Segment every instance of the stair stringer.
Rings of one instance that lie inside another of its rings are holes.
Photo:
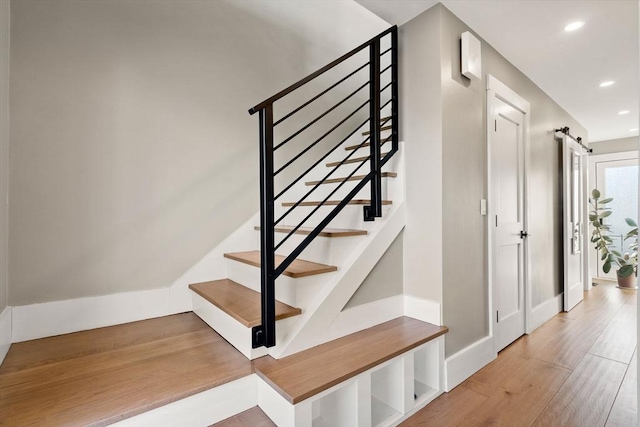
[[[332,273],[333,277],[320,291],[299,317],[283,341],[269,351],[270,355],[275,358],[281,358],[337,338],[335,335],[328,336],[327,331],[347,303],[404,227],[406,222],[405,215],[405,203],[401,202],[386,213],[383,218],[376,220],[381,225],[370,231],[370,235],[352,252],[353,256],[341,263],[339,271]],[[390,320],[382,317],[378,323]],[[346,331],[342,336],[356,331]]]

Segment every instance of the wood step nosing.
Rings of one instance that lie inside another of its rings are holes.
[[[381,133],[382,131],[391,130],[393,126],[392,125],[388,125],[381,128],[380,129]],[[361,134],[364,136],[369,135],[370,133],[370,131],[366,131]],[[381,121],[384,121],[382,118]]]
[[[367,143],[353,145],[345,147],[346,152],[347,151],[351,151],[356,150],[361,148],[365,148],[370,146],[370,142],[365,142]],[[392,141],[392,137],[391,136],[381,140],[380,144],[381,146],[385,144],[387,142]]]
[[[249,320],[243,317],[236,311],[231,309],[203,289],[207,285],[215,287],[223,284],[241,288],[243,293],[252,297],[256,297],[259,302],[261,293],[255,291],[229,279],[219,280],[190,284],[189,289],[246,327],[249,328],[260,325],[261,321],[259,312],[257,316],[251,316],[254,320]],[[303,312],[300,308],[293,307],[280,301],[276,300],[276,321],[299,315]]]
[[[370,156],[362,156],[364,157],[354,158],[350,159],[341,161],[327,163],[326,166],[328,167],[332,167],[347,164],[355,163],[359,162],[364,161],[370,158]],[[381,153],[381,159],[388,155],[390,153],[388,152],[386,153]]]
[[[337,267],[297,258],[284,271],[282,275],[293,278],[299,278],[322,274],[337,271]],[[228,259],[249,265],[259,268],[261,267],[259,259],[259,251],[247,251],[243,252],[225,253],[223,256]],[[275,254],[276,267],[280,264],[285,257],[277,254]],[[307,269],[301,267],[299,271],[293,266],[302,264],[308,267]],[[249,258],[255,258],[257,253],[257,261]]]
[[[320,237],[334,238],[343,237],[348,237],[364,235],[368,234],[368,230],[348,229],[336,229],[328,228],[321,231],[318,235]],[[296,227],[284,226],[275,227],[274,231],[277,233],[289,233]],[[293,233],[295,234],[308,235],[314,230],[310,227],[301,227]],[[254,230],[258,231],[262,228],[259,226],[254,226]]]
[[[316,201],[301,202],[297,207],[301,207],[317,206],[320,204],[326,206],[334,206],[339,204],[342,200],[330,200],[326,202]],[[353,199],[346,204],[351,205],[367,205],[371,204],[371,199]],[[284,207],[290,207],[296,204],[293,202],[283,202],[282,205]],[[391,205],[393,201],[389,200],[382,200],[382,205]]]
[[[305,182],[305,186],[313,186],[319,184],[329,184],[340,183],[346,181],[358,181],[364,179],[367,175],[356,175],[358,176],[353,176],[349,178],[345,177],[328,179],[323,182],[319,181],[311,181]],[[398,173],[393,172],[382,172],[381,177],[384,178],[396,178]]]

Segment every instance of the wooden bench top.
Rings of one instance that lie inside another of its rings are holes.
[[[390,321],[329,342],[278,360],[265,356],[254,361],[255,372],[292,404],[298,403],[352,377],[438,337],[449,331],[447,327],[434,325],[407,317],[401,317]]]

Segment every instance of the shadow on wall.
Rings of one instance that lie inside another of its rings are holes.
[[[309,40],[315,40],[323,25],[311,12],[279,7],[277,2],[260,2],[248,7],[242,2],[146,2],[74,1],[68,2],[12,2],[11,125],[11,275],[10,304],[19,305],[167,286],[258,210],[258,120],[247,113],[248,108],[347,50],[342,42],[309,53]],[[350,37],[365,39],[379,29],[364,25]],[[313,4],[327,15],[335,5]],[[330,39],[338,42],[345,28],[338,28]],[[251,8],[259,4],[260,14]]]

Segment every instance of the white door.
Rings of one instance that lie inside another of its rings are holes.
[[[491,171],[493,227],[493,251],[492,255],[494,267],[493,279],[496,310],[496,349],[498,352],[525,333],[524,283],[525,272],[524,241],[527,235],[524,226],[524,113],[503,101],[497,98],[493,103],[494,127],[491,142]]]
[[[638,218],[638,186],[630,184],[638,182],[638,164],[637,153],[629,153],[624,158],[613,160],[610,155],[608,159],[596,160],[595,165],[595,186],[605,198],[614,198],[608,205],[612,210],[612,214],[603,221],[612,228],[610,235],[617,251],[621,253],[629,252],[629,247],[631,240],[623,240],[630,227],[625,223],[625,218]],[[606,278],[616,280],[616,271],[613,267],[609,273],[604,273],[602,269],[603,260],[597,255],[595,259],[597,268],[595,277]]]
[[[569,311],[583,299],[583,291],[585,287],[585,263],[586,257],[583,249],[585,230],[584,216],[585,212],[585,190],[584,185],[586,161],[586,150],[570,137],[565,135],[563,139],[563,242],[564,264],[564,311]]]

